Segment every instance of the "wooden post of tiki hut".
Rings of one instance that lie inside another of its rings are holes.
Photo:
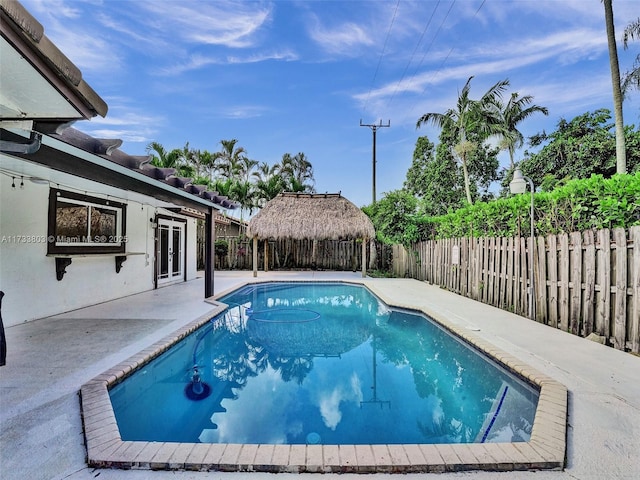
[[[265,271],[268,271],[268,239],[283,240],[312,240],[315,248],[316,241],[331,240],[347,240],[362,239],[362,276],[366,277],[366,247],[369,240],[375,237],[375,229],[366,214],[339,193],[331,194],[281,193],[265,205],[250,221],[248,227],[248,235],[253,238],[253,276],[257,277],[258,261],[258,239],[265,240]]]

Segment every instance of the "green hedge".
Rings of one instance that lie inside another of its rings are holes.
[[[544,235],[604,228],[628,227],[640,224],[640,171],[632,175],[618,175],[605,179],[600,175],[594,175],[589,178],[570,181],[565,185],[550,192],[535,193],[534,198],[535,230],[537,235]],[[523,194],[495,200],[487,203],[476,203],[443,216],[416,218],[419,239],[424,240],[443,238],[454,238],[467,236],[482,237],[507,237],[520,235],[527,236],[530,230],[530,193]]]

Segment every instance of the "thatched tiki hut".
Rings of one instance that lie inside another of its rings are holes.
[[[345,240],[362,239],[362,275],[366,277],[366,249],[368,241],[376,236],[374,226],[366,214],[339,193],[334,194],[281,193],[265,205],[250,221],[248,227],[248,236],[253,238],[253,274],[257,277],[258,253],[258,239],[268,240],[295,239],[293,240],[309,239],[313,240],[313,253],[314,259],[316,242],[323,240]],[[265,242],[265,260],[267,257],[268,242]],[[265,261],[265,272],[268,268]]]

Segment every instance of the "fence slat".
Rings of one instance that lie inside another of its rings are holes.
[[[479,300],[480,293],[479,288],[480,276],[479,278],[480,264],[479,255],[481,239],[475,237],[472,241],[472,260],[473,264],[472,287],[472,298],[475,300]]]
[[[558,278],[557,274],[558,264],[557,238],[554,234],[547,237],[548,252],[549,250],[548,261],[548,268],[547,272],[548,276],[548,324],[554,328],[558,328]]]
[[[519,309],[520,301],[521,289],[520,284],[521,280],[520,249],[521,245],[520,238],[516,237],[514,240],[514,249],[513,256],[514,260],[513,281],[512,279],[513,287],[513,309],[514,313],[520,314],[520,307]]]
[[[632,262],[632,280],[631,285],[632,295],[631,300],[633,303],[630,310],[631,322],[630,329],[631,351],[635,353],[640,353],[640,226],[630,227],[630,239],[633,243],[632,252],[633,257]]]
[[[621,228],[617,228],[613,230],[613,237],[616,244],[615,279],[614,330],[614,348],[624,350],[626,343],[626,301],[627,279],[627,247],[625,230]]]
[[[557,238],[560,245],[560,256],[558,262],[560,273],[559,310],[560,308],[560,323],[562,331],[569,332],[569,292],[570,264],[569,245],[568,234],[562,234]]]
[[[495,275],[494,282],[494,295],[493,293],[494,300],[492,304],[498,306],[502,305],[502,292],[501,288],[503,288],[502,281],[502,268],[503,263],[502,256],[502,248],[503,238],[497,238],[495,245],[494,271]]]
[[[495,268],[495,246],[496,238],[488,238],[488,260],[487,267],[485,270],[487,281],[487,294],[485,299],[486,303],[493,304],[494,294]]]
[[[489,285],[490,277],[489,273],[490,257],[490,238],[484,238],[483,261],[482,275],[483,281],[482,280],[483,288],[483,302],[488,304],[489,294]]]
[[[547,324],[548,322],[547,284],[546,286],[547,272],[546,266],[547,262],[546,257],[547,255],[546,250],[545,237],[538,237],[537,242],[537,252],[536,285],[535,289],[536,293],[536,321]]]
[[[528,316],[529,310],[528,282],[527,281],[529,275],[528,258],[527,240],[524,238],[520,238],[520,278],[522,279],[519,286],[520,290],[520,307],[519,311],[521,315]]]
[[[505,283],[505,287],[504,308],[508,308],[512,304],[513,300],[513,284],[514,280],[513,267],[513,238],[509,237],[507,240],[506,253],[506,262]]]
[[[610,313],[611,291],[611,252],[610,233],[609,229],[604,229],[597,232],[598,248],[596,257],[597,265],[597,273],[599,290],[596,297],[597,302],[595,322],[596,333],[607,338],[611,337]]]
[[[571,249],[570,262],[571,265],[570,270],[570,332],[576,335],[580,334],[581,326],[580,322],[581,318],[580,313],[581,306],[582,274],[582,235],[578,232],[574,232],[570,234]]]
[[[587,336],[592,333],[594,328],[595,310],[595,279],[596,275],[595,266],[595,244],[593,231],[589,230],[584,232],[583,236],[584,254],[583,262],[584,278],[584,282],[585,286],[583,294],[583,332],[582,336]]]

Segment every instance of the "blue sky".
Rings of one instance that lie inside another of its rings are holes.
[[[286,153],[304,152],[314,166],[317,192],[340,192],[360,207],[372,202],[372,132],[358,123],[391,122],[391,127],[377,130],[377,196],[402,187],[418,136],[426,135],[435,143],[439,132],[431,127],[415,130],[416,120],[426,112],[442,112],[455,105],[458,92],[472,74],[471,96],[476,99],[498,80],[509,78],[511,91],[534,96],[535,104],[549,108],[549,116],[537,115],[521,124],[520,131],[526,136],[542,131],[552,132],[561,117],[567,119],[598,108],[613,108],[603,6],[600,0],[472,0],[266,1],[262,2],[129,0],[22,0],[23,5],[44,25],[46,35],[83,71],[83,77],[109,105],[108,117],[77,123],[75,127],[99,137],[124,139],[123,151],[140,156],[152,140],[170,149],[185,146],[218,152],[221,139],[236,138],[252,159],[273,164]],[[618,41],[625,26],[640,15],[639,0],[613,0]],[[625,124],[640,124],[640,92],[634,92],[625,103]],[[620,70],[629,70],[640,49],[638,39],[625,52],[619,44]]]

